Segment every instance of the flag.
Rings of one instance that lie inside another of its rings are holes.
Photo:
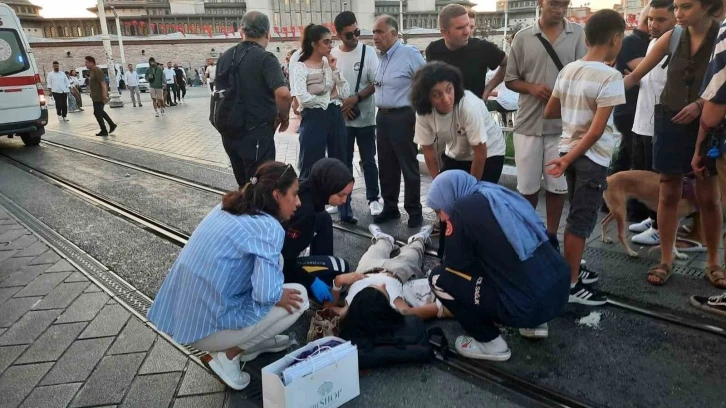
[[[295,37],[296,35],[296,30],[295,26],[291,26],[291,29],[292,37]]]
[[[131,25],[135,26],[139,25],[138,24],[137,20],[133,20],[131,23]]]
[[[273,27],[274,32],[276,33],[279,38],[280,36],[280,34],[279,27],[275,26],[276,27]]]
[[[222,26],[221,29],[222,33],[224,34],[227,39],[228,37],[227,28],[224,26]]]
[[[286,26],[282,27],[282,30],[285,35],[286,39],[288,36],[288,28],[289,27]]]

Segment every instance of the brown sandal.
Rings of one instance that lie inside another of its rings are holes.
[[[716,288],[726,289],[726,274],[721,266],[717,265],[709,265],[705,270],[705,276],[713,286],[718,287]]]
[[[649,269],[646,277],[655,277],[659,279],[658,283],[650,280],[651,279],[647,279],[648,283],[655,286],[661,286],[665,284],[672,275],[672,267],[666,264],[662,263]]]

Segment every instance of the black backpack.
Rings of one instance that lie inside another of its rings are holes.
[[[395,329],[392,335],[359,341],[351,339],[358,347],[358,363],[360,369],[367,369],[403,363],[427,363],[434,357],[434,350],[429,340],[429,335],[423,321],[417,316],[408,315],[404,316],[403,325]]]
[[[233,50],[232,55],[232,62],[229,68],[218,74],[215,83],[215,89],[211,96],[210,105],[210,113],[209,120],[222,136],[239,137],[246,130],[245,115],[245,106],[244,95],[238,88],[239,83],[238,79],[239,75],[238,68],[242,60],[252,47],[248,45],[244,50],[238,61],[236,58],[236,53],[243,43],[239,43]]]

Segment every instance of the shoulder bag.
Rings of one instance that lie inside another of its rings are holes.
[[[536,35],[539,40],[542,44],[557,68],[558,72],[561,71],[564,66],[558,56],[554,49],[549,41],[542,36],[542,33],[537,33]]]
[[[366,45],[362,44],[363,47],[362,54],[359,66],[359,70],[356,83],[354,94],[358,95],[361,79],[364,68],[364,63],[366,52]],[[357,103],[355,104],[351,110],[350,116],[351,116],[349,120],[354,120],[359,117],[361,112],[359,107]]]
[[[318,73],[308,73],[306,83],[307,90],[311,95],[320,96],[325,94],[325,87],[326,83],[325,78],[325,73],[327,66],[326,59],[323,59],[323,65],[322,72]]]

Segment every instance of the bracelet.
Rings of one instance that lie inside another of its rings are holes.
[[[341,291],[343,287],[342,286],[340,287],[336,286],[335,280],[333,280],[332,286],[332,290],[338,292],[340,292]]]

